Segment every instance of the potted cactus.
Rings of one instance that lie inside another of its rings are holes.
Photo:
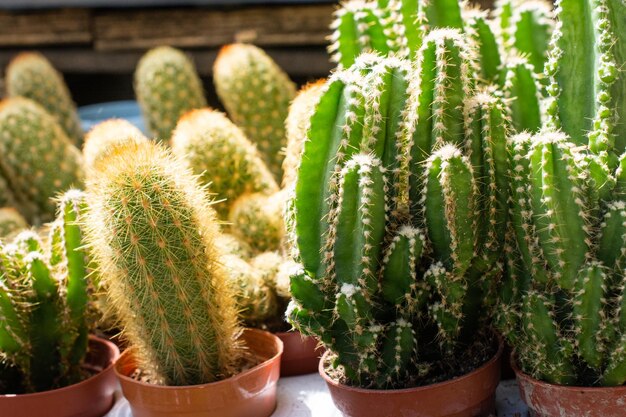
[[[510,204],[511,222],[506,279],[502,288],[498,322],[515,350],[512,360],[523,398],[535,416],[546,417],[577,415],[610,417],[623,415],[623,399],[626,394],[624,298],[624,213],[623,179],[625,163],[626,130],[623,120],[626,108],[626,75],[620,70],[626,62],[626,5],[620,1],[563,0],[557,3],[556,15],[558,20],[552,39],[545,70],[548,80],[547,124],[536,135],[522,134],[509,139]],[[589,61],[590,52],[597,57]]]
[[[416,414],[417,410],[428,416],[487,416],[494,411],[495,388],[499,380],[500,341],[490,330],[489,321],[501,270],[500,258],[506,222],[506,161],[502,159],[509,122],[505,106],[497,95],[476,90],[476,74],[470,47],[458,30],[437,28],[424,37],[415,65],[396,57],[362,54],[350,68],[337,71],[330,77],[308,123],[307,135],[288,212],[289,230],[297,247],[296,259],[303,266],[291,278],[292,303],[288,313],[294,325],[304,333],[318,336],[327,350],[319,369],[338,408],[347,416],[388,416]]]
[[[165,416],[174,413],[197,416],[211,414],[226,416],[270,416],[276,405],[276,384],[279,374],[282,342],[268,332],[240,328],[234,298],[224,270],[224,259],[216,242],[220,233],[215,213],[206,194],[186,166],[161,145],[149,141],[127,140],[115,145],[92,167],[99,173],[87,177],[90,203],[86,217],[87,237],[106,289],[108,302],[115,311],[130,347],[121,357],[115,369],[134,417]]]
[[[91,311],[91,286],[87,277],[88,268],[80,228],[76,222],[82,217],[85,203],[82,191],[72,190],[65,193],[60,199],[57,219],[50,226],[49,241],[44,244],[33,231],[25,231],[19,234],[11,244],[3,243],[0,248],[0,315],[3,319],[0,326],[0,407],[6,415],[24,417],[44,414],[48,416],[69,417],[75,415],[101,417],[113,406],[116,383],[112,365],[119,355],[117,347],[109,342],[90,335]]]

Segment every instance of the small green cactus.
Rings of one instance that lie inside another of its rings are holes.
[[[110,119],[96,125],[87,133],[83,147],[83,156],[85,169],[88,174],[93,171],[97,171],[96,167],[101,159],[106,158],[107,153],[116,145],[125,141],[144,142],[149,140],[136,127],[126,120],[120,119]]]
[[[168,141],[180,117],[189,110],[202,108],[207,106],[202,84],[192,61],[181,51],[174,48],[164,46],[152,49],[146,53],[138,63],[134,76],[134,89],[149,131],[160,141]]]
[[[188,168],[158,144],[126,142],[111,151],[99,175],[88,180],[89,204],[85,222],[88,242],[108,294],[108,298],[121,322],[124,334],[137,352],[138,366],[154,380],[169,385],[190,385],[210,382],[231,375],[239,356],[239,346],[236,341],[239,331],[235,301],[215,242],[219,233],[216,215],[206,195]]]
[[[500,80],[504,97],[509,107],[514,130],[518,132],[528,131],[533,133],[537,133],[543,124],[543,116],[541,107],[542,97],[542,87],[540,82],[532,67],[525,58],[519,57],[509,57],[501,69]]]
[[[493,27],[494,23],[489,19],[486,11],[475,8],[463,10],[464,27],[467,34],[470,38],[478,54],[479,58],[480,76],[483,81],[492,82],[497,78],[502,61],[500,54],[500,46]]]
[[[261,252],[279,250],[285,234],[284,222],[282,216],[286,197],[285,192],[280,191],[270,195],[255,193],[242,195],[232,205],[228,218],[231,225],[230,232],[250,245],[256,253]]]
[[[229,211],[239,197],[247,193],[257,193],[271,194],[279,191],[276,182],[255,148],[240,130],[223,113],[209,109],[193,110],[182,117],[173,134],[171,143],[174,154],[183,159],[195,174],[200,176],[201,181],[208,186],[209,191],[215,195],[215,200],[226,200],[216,205],[216,209],[221,218],[226,219]]]
[[[0,316],[5,318],[0,326],[0,357],[19,374],[19,385],[14,385],[8,393],[18,393],[14,389],[20,389],[26,392],[38,392],[66,386],[80,381],[88,376],[81,366],[87,352],[88,336],[91,326],[91,291],[85,261],[84,243],[78,222],[84,210],[84,196],[80,191],[70,190],[61,197],[58,215],[51,229],[51,245],[45,246],[33,231],[25,231],[19,234],[12,244],[3,245],[0,249],[2,272],[0,276]]]
[[[6,84],[7,92],[10,97],[21,96],[33,100],[43,107],[50,115],[54,117],[72,143],[77,146],[81,145],[83,138],[83,133],[77,111],[67,86],[61,75],[42,54],[34,52],[26,52],[18,54],[9,64],[6,71]]]
[[[0,208],[0,238],[6,239],[10,237],[19,231],[28,228],[28,223],[24,218],[15,208],[9,207]]]
[[[253,251],[250,245],[242,240],[231,234],[227,233],[221,233],[216,239],[216,245],[221,253],[233,255],[245,260],[249,260],[253,255]]]
[[[501,299],[501,315],[508,338],[516,349],[518,362],[524,371],[539,379],[558,384],[583,386],[622,385],[626,380],[626,368],[623,355],[626,330],[623,305],[624,296],[623,257],[626,252],[626,205],[617,189],[616,176],[600,157],[592,153],[589,148],[576,146],[566,134],[543,129],[538,135],[521,134],[510,138],[508,145],[509,158],[511,234],[514,249],[520,251],[518,270],[506,279],[512,295]]]
[[[53,117],[46,113],[44,109],[31,100],[19,97],[4,99],[0,106],[0,152],[3,156],[0,160],[0,171],[8,184],[16,201],[17,207],[30,223],[36,225],[54,218],[55,205],[51,198],[73,186],[81,186],[84,177],[80,152],[70,141]]]
[[[295,85],[276,63],[262,50],[252,45],[242,44],[231,44],[222,48],[214,65],[214,81],[217,93],[233,122],[241,128],[249,139],[257,146],[269,168],[277,180],[281,180],[282,149],[286,144],[285,123],[290,103],[297,93]]]
[[[324,80],[320,80],[314,83],[310,83],[303,87],[292,102],[289,109],[289,113],[285,122],[286,126],[287,144],[285,150],[285,157],[282,164],[283,175],[281,184],[283,189],[288,188],[295,182],[297,170],[299,163],[306,134],[309,119],[316,105],[323,90]]]
[[[429,32],[417,54],[417,66],[396,58],[362,54],[351,68],[335,72],[327,82],[310,121],[287,220],[297,246],[296,262],[283,267],[291,271],[291,292],[293,299],[287,314],[291,322],[304,333],[316,335],[331,352],[332,364],[344,375],[349,384],[370,388],[403,387],[415,383],[415,374],[428,381],[439,361],[451,361],[486,328],[498,279],[502,237],[506,222],[507,189],[505,154],[508,117],[501,99],[487,93],[474,97],[475,72],[470,51],[459,30],[441,29]],[[486,209],[480,209],[484,201],[490,202]]]

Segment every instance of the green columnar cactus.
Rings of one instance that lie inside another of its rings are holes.
[[[201,81],[192,62],[182,51],[169,47],[158,47],[147,52],[138,63],[134,76],[134,89],[149,131],[160,141],[168,141],[180,117],[189,110],[202,108],[207,106]]]
[[[487,82],[492,82],[496,80],[502,63],[499,50],[500,48],[497,38],[492,27],[493,22],[488,19],[488,15],[486,11],[474,8],[465,10],[463,14],[465,32],[470,36],[479,56],[480,72],[481,79]]]
[[[251,246],[255,252],[261,252],[279,250],[285,234],[285,228],[282,216],[286,197],[282,190],[269,196],[261,193],[248,193],[241,196],[233,203],[228,216],[228,220],[231,225],[230,232]]]
[[[502,299],[504,315],[509,317],[509,338],[518,353],[518,360],[523,370],[540,379],[557,384],[590,386],[597,385],[620,385],[626,382],[626,367],[624,363],[624,299],[623,258],[626,247],[626,206],[615,179],[619,172],[613,174],[600,157],[591,153],[589,149],[575,146],[566,134],[544,130],[532,137],[527,133],[510,138],[509,144],[510,210],[514,247],[519,250],[520,272],[516,277],[516,296]]]
[[[462,14],[462,4],[457,0],[429,0],[424,3],[425,13],[428,23],[431,28],[444,28],[463,29],[464,25]]]
[[[144,142],[149,140],[136,127],[126,120],[120,119],[110,119],[96,125],[87,133],[83,147],[83,158],[86,172],[89,174],[93,171],[97,171],[96,167],[100,160],[106,157],[107,153],[116,145],[125,141]]]
[[[613,130],[616,120],[613,112],[619,113],[624,107],[624,94],[612,96],[612,88],[618,78],[622,89],[625,75],[618,73],[626,58],[615,53],[621,50],[620,38],[615,33],[622,25],[613,22],[623,20],[626,13],[622,2],[609,0],[561,0],[557,2],[556,17],[558,21],[552,36],[545,72],[550,79],[548,90],[550,100],[547,109],[551,126],[562,129],[575,144],[584,145],[588,143],[593,152],[597,154],[611,150],[614,141]],[[618,154],[625,150],[621,147],[615,149]]]
[[[20,230],[28,228],[28,223],[24,218],[15,208],[9,207],[0,208],[0,238],[6,238],[12,236],[16,232]]]
[[[240,44],[231,44],[222,48],[214,65],[214,81],[217,93],[233,122],[239,126],[250,140],[256,144],[268,166],[276,179],[280,180],[282,174],[281,170],[282,158],[281,150],[286,144],[285,123],[290,103],[297,93],[295,85],[276,63],[262,50],[252,45]]]
[[[473,96],[474,86],[474,70],[471,58],[471,50],[459,31],[448,29],[441,29],[432,32],[425,38],[418,59],[418,68],[419,74],[414,87],[416,99],[411,102],[414,107],[410,109],[410,114],[417,119],[407,125],[412,129],[413,145],[411,149],[411,172],[420,172],[420,167],[431,153],[432,149],[442,143],[462,144],[465,137],[465,124],[464,103]],[[410,183],[410,201],[418,201],[420,197],[422,180],[420,176],[412,175]],[[414,217],[419,215],[413,210]]]
[[[221,218],[226,219],[229,211],[239,197],[247,193],[257,193],[271,194],[278,191],[278,185],[256,149],[240,130],[223,113],[209,109],[193,110],[181,118],[173,134],[171,142],[173,153],[185,161],[191,169],[193,173],[200,176],[201,182],[207,185],[211,193],[215,194],[216,200],[227,200],[215,206]]]
[[[308,127],[308,122],[323,90],[325,80],[320,80],[316,82],[308,84],[299,91],[297,96],[292,102],[289,109],[289,113],[285,122],[286,126],[287,144],[285,150],[285,157],[282,164],[283,175],[281,185],[283,189],[288,188],[294,184],[302,150]]]
[[[477,105],[467,110],[462,105],[473,92],[474,76],[467,48],[458,31],[445,29],[433,31],[424,39],[416,67],[394,57],[388,58],[364,54],[348,69],[339,70],[329,78],[310,120],[287,221],[297,243],[297,263],[285,268],[291,269],[291,293],[294,299],[286,315],[304,333],[317,335],[332,353],[330,362],[345,376],[349,384],[372,388],[405,387],[411,377],[426,381],[439,361],[451,360],[475,340],[475,333],[485,329],[499,258],[479,256],[486,246],[497,252],[498,243],[488,239],[503,234],[502,212],[506,213],[506,182],[496,176],[506,173],[505,151],[506,110],[498,98],[475,99]],[[486,216],[480,210],[480,202],[487,200],[493,203]],[[480,217],[489,218],[482,233]]]
[[[511,18],[511,26],[513,39],[512,43],[517,52],[528,57],[528,61],[533,67],[535,73],[543,73],[544,68],[547,58],[547,52],[550,38],[554,29],[554,22],[552,12],[552,5],[542,0],[533,0],[531,1],[520,1],[513,9],[513,14]]]
[[[505,99],[510,111],[513,127],[517,132],[529,131],[534,133],[538,132],[542,125],[542,113],[541,106],[542,94],[541,92],[542,88],[539,80],[532,67],[525,58],[519,57],[510,57],[504,65],[500,75],[500,81]]]
[[[80,186],[83,179],[82,158],[79,151],[70,141],[54,119],[33,101],[19,97],[3,100],[0,106],[0,129],[3,133],[0,138],[0,152],[3,156],[0,160],[0,169],[16,200],[18,208],[31,224],[38,224],[53,218],[56,204],[50,199],[60,192],[68,189],[72,186]]]
[[[55,118],[73,144],[80,146],[83,139],[83,133],[75,105],[62,76],[42,54],[31,52],[26,52],[18,55],[11,61],[6,71],[6,85],[8,96],[21,96],[32,100],[38,103],[51,115]]]
[[[0,357],[18,372],[19,386],[24,392],[38,392],[61,387],[75,383],[86,377],[81,366],[87,352],[88,334],[91,329],[90,308],[91,300],[84,245],[80,226],[76,222],[84,209],[84,198],[81,192],[73,190],[64,194],[61,198],[57,217],[51,228],[51,245],[45,247],[34,232],[26,231],[19,234],[12,244],[4,245],[0,250],[2,269],[0,276],[0,314],[4,319],[0,329]]]
[[[200,186],[187,167],[159,145],[152,143],[130,143],[117,146],[110,154],[99,176],[88,179],[89,205],[86,215],[87,240],[108,293],[109,302],[114,306],[129,342],[136,347],[140,368],[151,375],[154,380],[170,385],[186,385],[210,382],[231,374],[240,352],[235,340],[239,331],[235,304],[215,241],[219,233],[215,213]]]

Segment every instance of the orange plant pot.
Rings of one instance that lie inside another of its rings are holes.
[[[328,351],[324,354],[319,366],[319,372],[327,384],[332,398],[337,408],[343,413],[344,417],[396,417],[400,416],[423,417],[486,417],[495,413],[495,391],[500,379],[500,363],[503,347],[503,342],[501,338],[498,350],[494,357],[481,367],[466,375],[443,382],[415,388],[392,390],[376,390],[356,388],[341,384],[329,377],[325,371],[324,364]]]
[[[136,363],[131,349],[124,352],[114,368],[121,385],[123,394],[129,402],[133,417],[207,417],[269,417],[276,408],[276,392],[280,369],[280,362],[283,349],[283,345],[279,338],[269,332],[253,329],[246,329],[241,337],[250,352],[263,360],[261,363],[250,369],[221,381],[193,386],[163,386],[141,382],[129,377],[136,369]]]
[[[113,369],[115,361],[119,358],[120,354],[117,346],[106,340],[93,336],[89,336],[89,348],[84,367],[98,373],[82,382],[61,388],[32,394],[6,395],[0,395],[0,415],[9,417],[32,417],[36,416],[57,417],[100,417],[104,415],[112,408],[114,401],[114,393],[118,386]]]
[[[288,332],[278,332],[274,334],[284,343],[284,352],[281,361],[281,377],[286,376],[294,376],[312,373],[317,371],[320,359],[324,351],[323,347],[319,344],[316,338],[309,336],[303,336],[300,332],[294,331]]]
[[[552,384],[535,379],[523,372],[517,365],[513,355],[511,355],[511,365],[516,375],[521,397],[528,407],[532,417],[624,417],[626,413],[625,403],[626,399],[626,386],[612,387],[583,387],[565,386]]]

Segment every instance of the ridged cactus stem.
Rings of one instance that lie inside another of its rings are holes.
[[[471,9],[463,13],[465,33],[471,38],[473,45],[477,48],[477,52],[479,56],[480,78],[486,82],[491,82],[495,81],[498,75],[502,61],[500,54],[500,47],[496,36],[492,27],[492,21],[488,19],[487,12],[479,9]]]
[[[457,0],[427,0],[425,3],[425,11],[428,23],[433,28],[446,28],[463,29],[463,22],[461,10],[461,3]]]
[[[551,9],[552,5],[542,0],[533,0],[529,1],[520,1],[518,5],[513,9],[513,14],[511,19],[512,33],[514,38],[512,44],[518,52],[528,57],[528,61],[532,66],[535,73],[539,74],[543,73],[544,68],[547,57],[547,50],[554,27],[553,18]]]
[[[537,133],[542,126],[541,91],[541,85],[531,66],[524,58],[518,57],[514,57],[507,60],[500,75],[503,93],[510,111],[512,124],[515,131],[520,133],[526,131],[533,133]]]
[[[464,141],[465,127],[465,119],[463,104],[473,93],[472,77],[473,73],[469,47],[459,31],[449,29],[440,29],[432,32],[426,37],[419,53],[417,66],[419,73],[409,87],[412,91],[408,112],[415,121],[410,124],[411,130],[406,134],[411,138],[410,151],[410,168],[409,201],[417,202],[421,199],[422,181],[421,175],[414,174],[422,172],[422,164],[428,159],[432,149],[444,143],[460,144]],[[414,204],[410,211],[416,223],[420,216],[419,211]]]
[[[110,300],[122,321],[125,333],[136,350],[140,368],[151,373],[168,385],[189,385],[210,382],[230,375],[239,355],[235,338],[239,331],[236,320],[235,302],[220,262],[215,240],[219,232],[214,212],[201,188],[186,167],[160,146],[150,143],[126,143],[116,148],[107,159],[107,168],[97,177],[89,181],[89,207],[86,217],[88,241],[106,285]]]
[[[574,159],[575,150],[562,134],[554,133],[548,133],[535,137],[529,155],[530,160],[531,186],[530,200],[543,252],[549,265],[561,287],[568,290],[573,289],[576,276],[581,266],[589,256],[589,219],[587,218],[584,193],[585,187],[581,182]]]
[[[607,267],[621,272],[626,265],[626,202],[622,201],[615,201],[607,204],[607,210],[600,226],[600,233],[596,256]]]

